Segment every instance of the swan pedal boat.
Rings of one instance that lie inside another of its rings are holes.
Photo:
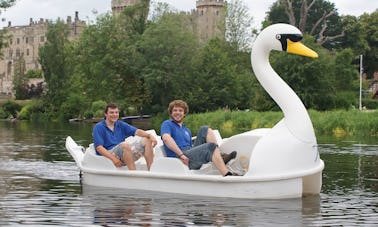
[[[243,172],[244,176],[221,176],[212,163],[205,164],[198,170],[191,170],[178,159],[166,157],[161,139],[154,130],[147,131],[154,135],[158,142],[154,150],[154,159],[149,172],[143,157],[136,161],[136,171],[129,171],[126,167],[116,168],[110,160],[102,156],[96,155],[93,143],[86,149],[79,145],[68,135],[66,142],[66,146],[82,173],[82,182],[87,185],[118,188],[146,190],[202,196],[250,199],[272,199],[297,198],[307,195],[320,194],[322,183],[322,171],[324,167],[324,163],[320,158],[316,139],[311,120],[302,102],[292,89],[284,82],[272,68],[269,62],[269,54],[271,50],[283,51],[311,57],[317,57],[316,53],[303,45],[300,41],[302,34],[296,27],[285,24],[276,24],[267,27],[259,34],[254,43],[251,54],[252,67],[259,82],[283,111],[284,118],[272,128],[264,128],[251,130],[231,137],[222,139],[218,131],[216,131],[218,144],[223,153],[238,152],[237,157],[228,164],[229,168]]]

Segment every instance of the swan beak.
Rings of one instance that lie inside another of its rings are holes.
[[[287,52],[300,55],[314,58],[318,58],[318,54],[314,51],[306,46],[300,42],[293,42],[288,39],[287,42]]]

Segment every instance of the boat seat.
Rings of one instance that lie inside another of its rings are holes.
[[[183,164],[182,161],[176,158],[163,157],[161,158],[155,159],[153,163],[152,164],[150,171],[153,172],[161,173],[178,174],[187,175],[191,172],[190,171],[187,165]]]
[[[99,169],[108,169],[106,170],[112,169],[116,169],[116,168],[110,159],[107,158],[103,156],[97,155],[95,151],[94,145],[92,142],[86,150],[85,155],[84,153],[84,158],[82,162],[83,166]]]

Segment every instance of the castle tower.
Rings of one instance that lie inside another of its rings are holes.
[[[201,42],[206,43],[210,38],[217,37],[224,38],[225,24],[225,7],[224,9],[225,1],[223,0],[196,0],[196,30]]]
[[[114,15],[119,15],[125,8],[125,7],[134,5],[141,2],[139,1],[141,0],[112,0],[111,3],[111,8]]]

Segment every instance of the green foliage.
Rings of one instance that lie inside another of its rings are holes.
[[[7,34],[7,30],[5,29],[1,29],[0,32],[0,57],[4,56],[3,55],[3,53],[2,49],[6,46],[7,46],[7,42],[3,41],[10,37]],[[16,0],[1,0],[0,3],[0,15],[2,11],[7,9],[15,4]]]
[[[253,31],[251,27],[253,20],[253,18],[249,16],[248,12],[248,8],[243,1],[239,0],[232,0],[225,5],[227,6],[226,13],[227,13],[226,20],[226,31],[225,33],[226,39],[234,48],[238,50],[245,51],[249,49],[250,45],[253,35],[252,33]]]
[[[311,1],[307,1],[307,6],[303,6],[304,0],[295,0],[291,1],[294,15],[293,21],[291,21],[286,12],[287,8],[288,9],[286,0],[277,0],[271,7],[269,12],[267,14],[267,21],[270,23],[265,23],[263,24],[286,23],[291,24],[297,27],[304,33],[314,36],[319,43],[323,42],[321,35],[330,37],[338,35],[342,33],[343,29],[341,19],[338,14],[335,8],[335,4],[325,0],[316,0],[309,10],[304,15],[303,8],[309,6],[310,2]],[[337,39],[328,39],[323,45],[328,49],[338,48],[340,44]],[[322,33],[323,26],[321,26],[324,21],[326,24],[326,31]]]
[[[32,70],[28,70],[25,74],[25,77],[28,78],[43,78],[43,73],[41,69],[30,69]]]
[[[190,93],[188,84],[193,76],[193,71],[192,61],[198,48],[198,44],[193,34],[189,29],[185,15],[179,14],[164,14],[156,23],[150,24],[144,33],[141,40],[138,44],[140,50],[145,60],[142,73],[142,77],[145,82],[147,90],[150,91],[151,102],[158,105],[160,109],[152,109],[150,110],[156,112],[164,110],[169,102],[176,98],[183,98],[187,95],[184,93]]]
[[[3,104],[2,108],[4,112],[3,115],[7,115],[6,117],[10,116],[10,115],[14,118],[16,118],[19,111],[21,110],[22,106],[13,101],[8,100],[7,102]]]
[[[367,112],[355,110],[351,110],[347,111],[343,110],[327,111],[321,111],[309,110],[309,114],[314,126],[314,129],[317,137],[329,136],[338,137],[336,138],[352,136],[362,137],[366,136],[373,137],[378,137],[378,111],[373,111]],[[217,110],[219,111],[197,114],[190,114],[186,117],[185,122],[186,126],[190,128],[195,133],[201,125],[208,125],[214,129],[218,129],[223,138],[225,138],[254,129],[263,128],[271,128],[284,117],[283,116],[282,112],[257,112],[231,111]],[[166,118],[163,116],[158,116],[152,119],[153,124],[155,129],[160,129],[160,125]]]
[[[39,60],[41,64],[44,73],[47,90],[44,98],[47,106],[48,105],[55,107],[60,107],[65,101],[67,96],[67,92],[70,84],[70,76],[72,73],[68,64],[67,63],[67,59],[66,48],[69,42],[68,39],[68,34],[69,32],[68,27],[63,21],[59,20],[55,23],[49,23],[46,35],[47,40],[44,46],[40,47],[39,54]],[[57,108],[50,108],[55,112]]]
[[[84,96],[75,94],[74,93],[69,96],[65,102],[63,102],[59,111],[60,115],[60,118],[66,120],[73,118],[80,117],[84,115],[85,110],[89,107],[88,102]]]
[[[40,115],[44,113],[44,108],[42,100],[35,100],[35,99],[23,106],[19,114],[18,113],[18,118],[22,120],[30,120],[38,118],[38,115]]]
[[[370,14],[364,13],[360,18],[360,23],[362,27],[364,38],[368,44],[368,48],[365,48],[365,50],[362,54],[364,55],[364,72],[366,72],[367,73],[369,78],[372,78],[373,73],[378,70],[378,10],[376,10],[376,11]]]
[[[104,111],[107,104],[106,102],[102,100],[99,100],[94,102],[91,104],[90,112],[93,114],[94,117],[103,117],[104,115]]]
[[[224,43],[219,39],[213,39],[200,51],[198,56],[195,61],[197,72],[199,73],[194,77],[188,78],[187,91],[190,87],[190,85],[195,88],[187,100],[192,108],[193,112],[213,111],[219,108],[229,108],[234,109],[238,107],[239,91],[241,90],[242,84],[245,81],[238,80],[238,75],[236,71],[236,66],[231,63],[228,53],[224,51]]]
[[[312,110],[309,113],[314,125],[315,131],[318,136],[327,135],[332,135],[336,137],[345,137],[349,135],[358,136],[378,136],[378,128],[376,127],[378,124],[378,111],[370,111],[368,112],[355,110],[353,111],[349,110],[349,111],[342,110],[334,111],[317,112]]]
[[[0,111],[0,119],[6,119],[9,115],[9,114],[5,112],[5,110],[1,108]]]
[[[378,101],[377,99],[365,98],[363,99],[362,100],[362,106],[368,109],[373,110],[377,110],[378,108]]]

